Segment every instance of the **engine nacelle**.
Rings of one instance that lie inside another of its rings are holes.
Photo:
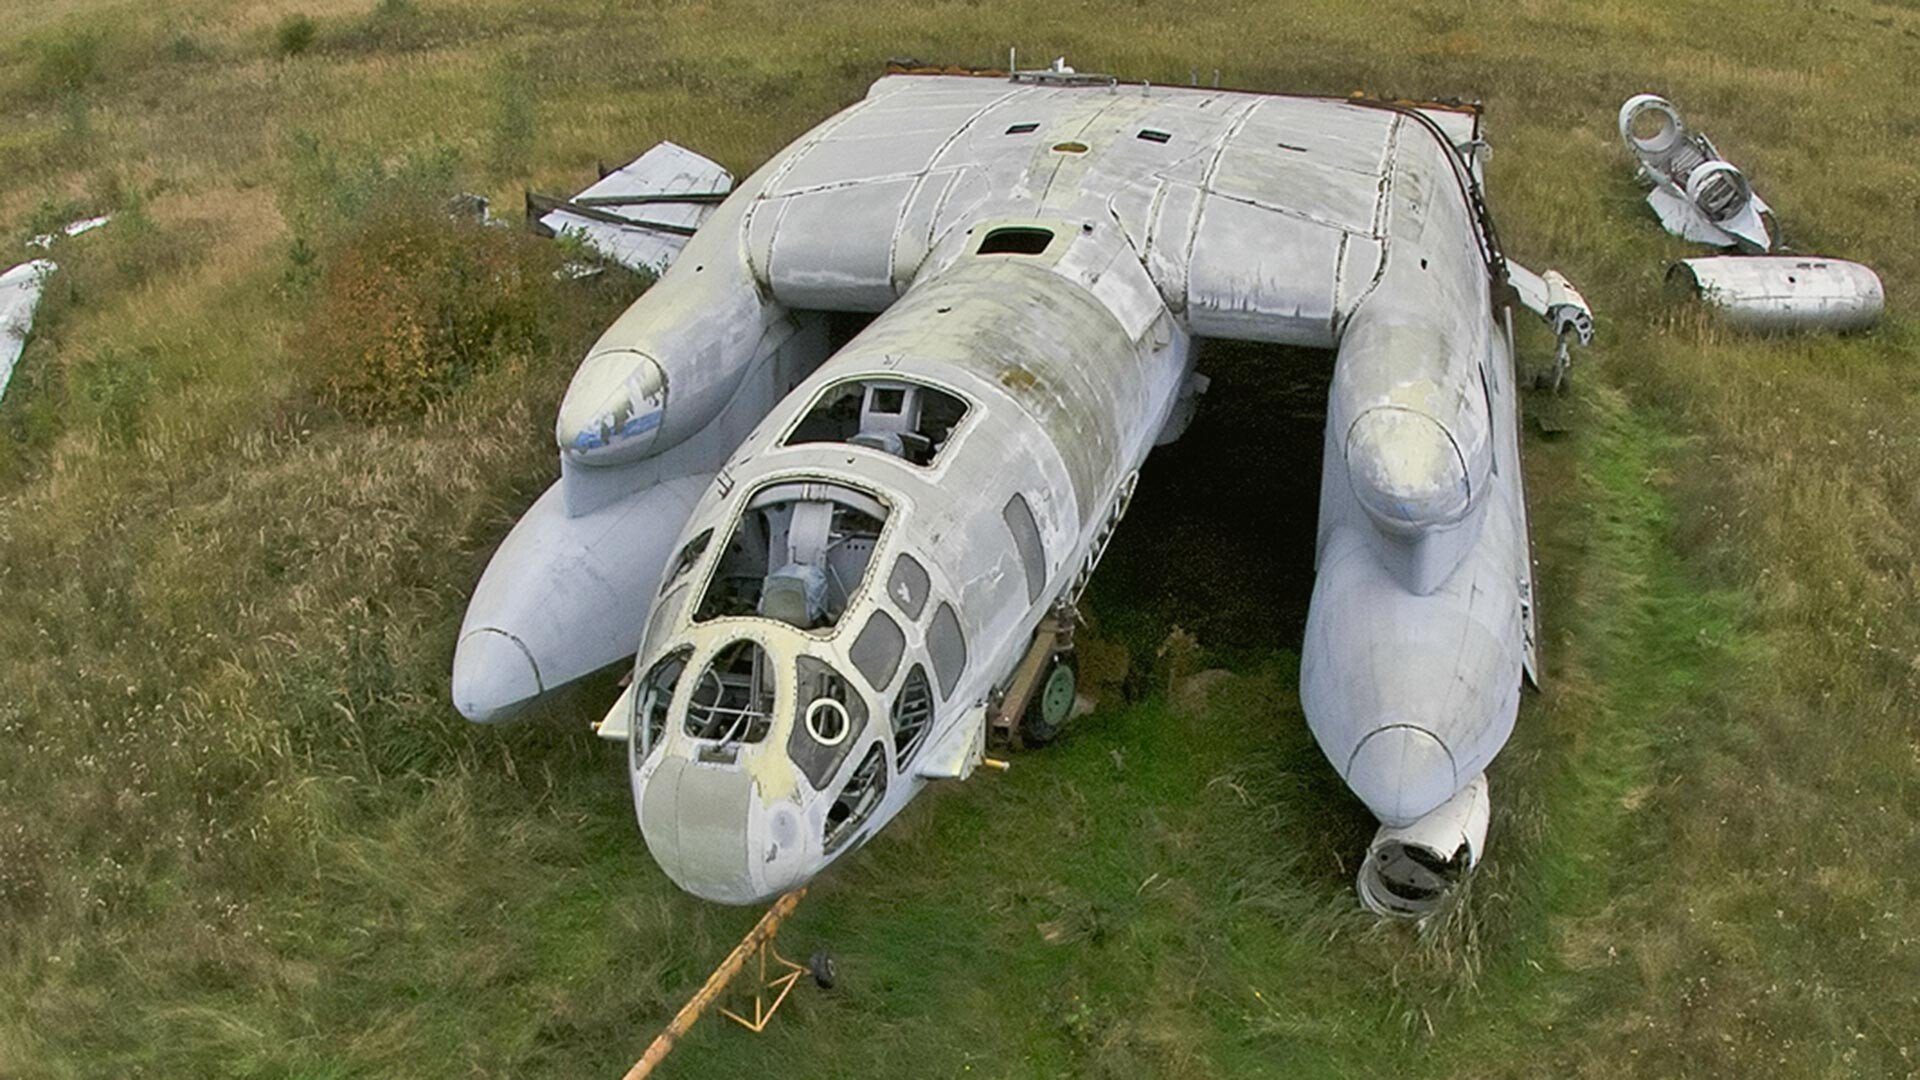
[[[1693,240],[1763,252],[1770,248],[1771,241],[1760,215],[1770,210],[1739,169],[1723,158],[1706,135],[1688,130],[1674,105],[1654,94],[1639,94],[1624,102],[1618,117],[1619,132],[1625,145],[1638,159],[1643,176],[1655,186],[1649,199],[1669,231]]]
[[[733,399],[744,378],[794,331],[786,309],[765,296],[746,261],[738,236],[740,210],[728,204],[703,225],[665,274],[601,335],[571,381],[556,422],[556,441],[566,466],[594,469],[625,465],[660,454],[706,428]]]
[[[1412,824],[1402,827],[1381,826],[1369,847],[1357,877],[1357,893],[1365,906],[1379,916],[1422,918],[1437,909],[1449,891],[1476,865],[1484,846],[1490,815],[1489,785],[1482,773],[1447,801]]]
[[[1717,224],[1732,221],[1751,205],[1753,187],[1737,167],[1723,160],[1712,160],[1699,165],[1691,170],[1685,178],[1684,190],[1689,200]]]

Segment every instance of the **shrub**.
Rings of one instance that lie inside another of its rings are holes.
[[[275,36],[275,46],[277,54],[282,57],[292,57],[306,52],[314,44],[318,29],[317,23],[309,16],[295,13],[288,16],[279,24]]]
[[[42,41],[35,47],[31,82],[35,90],[42,95],[67,95],[76,94],[98,78],[102,69],[104,39],[100,33],[93,31],[71,31]]]
[[[415,194],[384,200],[372,207],[327,261],[308,317],[291,349],[324,394],[350,413],[374,420],[418,414],[487,369],[540,351],[550,339],[559,253],[524,234],[453,218],[439,201]]]
[[[524,174],[531,159],[536,139],[536,122],[533,89],[527,62],[523,59],[516,59],[502,64],[494,74],[495,111],[492,125],[490,164],[496,176],[512,176]]]
[[[279,194],[279,207],[293,234],[296,264],[309,264],[330,254],[344,236],[356,229],[371,207],[388,200],[444,199],[456,192],[455,171],[458,156],[450,146],[436,143],[393,160],[374,157],[342,158],[311,132],[294,131],[286,143],[286,180]],[[304,282],[306,273],[297,265],[295,278]]]

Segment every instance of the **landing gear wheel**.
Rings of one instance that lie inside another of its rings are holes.
[[[1073,652],[1062,652],[1054,656],[1027,706],[1021,720],[1021,736],[1024,743],[1031,746],[1044,746],[1054,742],[1072,714],[1077,693],[1077,664]]]
[[[809,961],[808,969],[817,987],[823,990],[832,989],[837,981],[837,964],[832,954],[824,949],[814,952]]]

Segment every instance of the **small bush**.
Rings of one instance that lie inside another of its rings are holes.
[[[176,63],[193,63],[211,59],[211,54],[207,47],[192,33],[182,32],[175,35],[169,43],[166,50],[169,58]]]
[[[71,404],[81,417],[93,422],[104,441],[114,445],[129,445],[138,434],[140,421],[153,383],[159,353],[152,345],[127,350],[106,345],[76,359],[69,367],[66,380]]]
[[[373,157],[341,158],[311,132],[295,131],[286,142],[286,181],[279,194],[279,207],[292,232],[296,265],[310,265],[331,253],[343,236],[355,229],[371,207],[385,201],[450,197],[457,188],[454,180],[457,152],[443,144],[435,144],[392,161]]]
[[[415,194],[383,201],[373,207],[327,261],[308,319],[291,347],[326,396],[351,413],[374,420],[416,414],[463,385],[481,371],[534,353],[548,344],[555,305],[557,252],[524,234],[451,217],[441,201]]]
[[[491,131],[490,165],[496,176],[515,176],[524,174],[532,157],[536,136],[536,121],[533,89],[525,60],[514,60],[501,65],[494,74],[495,111]]]
[[[295,13],[288,16],[278,25],[275,35],[276,54],[284,58],[300,55],[308,51],[314,43],[318,32],[317,23],[310,16]]]
[[[446,27],[438,21],[424,16],[412,0],[378,0],[363,17],[343,21],[331,27],[321,47],[330,54],[363,55],[384,52],[406,52],[427,47],[445,35]]]
[[[75,95],[100,77],[103,65],[104,39],[100,33],[92,31],[71,31],[40,42],[35,49],[32,70],[32,86],[41,95]]]

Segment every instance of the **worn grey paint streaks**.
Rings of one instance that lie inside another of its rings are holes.
[[[648,462],[698,442],[694,430],[732,416],[723,451],[700,458],[720,475],[685,513],[655,516],[665,553],[706,528],[728,537],[752,494],[772,482],[808,477],[879,493],[891,510],[865,574],[836,626],[809,630],[753,616],[692,622],[683,585],[654,607],[638,664],[690,647],[692,672],[744,635],[762,644],[779,676],[770,737],[719,764],[676,723],[633,775],[637,811],[657,861],[687,889],[730,903],[760,900],[805,879],[859,843],[819,843],[832,795],[850,782],[861,755],[848,755],[824,786],[797,782],[783,748],[801,707],[791,666],[809,657],[843,672],[924,667],[947,684],[912,772],[888,759],[888,783],[860,838],[881,826],[934,775],[965,775],[979,756],[986,706],[1055,600],[1068,601],[1157,438],[1177,433],[1192,402],[1191,339],[1213,336],[1337,349],[1326,433],[1316,580],[1302,662],[1302,703],[1331,764],[1384,823],[1360,875],[1368,905],[1396,909],[1392,883],[1426,865],[1407,851],[1477,860],[1486,827],[1484,770],[1512,730],[1526,647],[1522,602],[1529,574],[1517,452],[1512,347],[1494,303],[1491,244],[1463,193],[1478,180],[1474,117],[1202,89],[1037,85],[973,78],[901,76],[875,82],[866,99],[821,124],[740,185],[656,286],[595,347],[656,362],[668,383],[662,431],[637,462],[570,460],[566,485],[611,492],[636,475],[644,499]],[[784,443],[825,387],[855,379],[903,379],[961,397],[969,410],[929,466],[855,443]],[[804,310],[877,312],[878,318],[830,357],[802,333],[771,341]],[[732,769],[753,781],[744,811],[729,787],[697,814],[701,853],[686,850],[693,769]],[[882,615],[899,626],[901,657],[877,666],[848,656],[855,629]],[[901,689],[853,680],[866,717],[850,746],[884,738]],[[1044,253],[978,254],[990,230],[1009,225],[1053,231]],[[928,655],[931,611],[949,612],[968,659],[961,673]],[[1030,508],[1039,542],[1011,530],[1004,510],[1016,495]],[[615,381],[598,373],[569,393],[619,400]],[[697,592],[723,555],[713,544],[687,578]],[[629,583],[633,597],[652,598],[658,566]],[[671,715],[684,716],[690,693],[683,679]],[[802,840],[774,844],[771,821]]]

